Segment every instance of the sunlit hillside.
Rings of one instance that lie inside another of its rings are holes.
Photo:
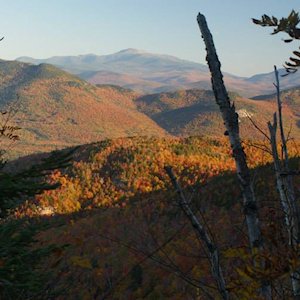
[[[21,128],[20,135],[20,142],[13,147],[12,152],[19,155],[56,149],[78,144],[96,141],[106,138],[141,135],[160,136],[165,134],[163,129],[145,115],[137,111],[132,100],[137,95],[127,90],[116,88],[111,86],[99,87],[94,86],[72,75],[46,64],[37,66],[16,62],[0,61],[1,74],[0,99],[0,108],[4,110],[13,104],[16,112],[10,121]]]
[[[38,292],[42,299],[152,299],[194,299],[205,292],[199,286],[199,282],[205,282],[205,289],[209,294],[218,299],[205,252],[195,235],[192,227],[176,202],[177,196],[164,169],[165,165],[172,166],[177,178],[197,215],[209,225],[221,249],[223,265],[231,275],[229,284],[236,299],[243,299],[255,286],[255,280],[248,276],[243,266],[252,260],[249,254],[241,210],[241,195],[234,172],[235,167],[226,141],[206,138],[164,139],[139,137],[104,141],[99,143],[83,146],[75,152],[73,165],[66,170],[57,170],[49,177],[50,181],[60,181],[61,187],[56,190],[45,192],[18,208],[14,216],[33,225],[39,230],[34,237],[38,242],[33,245],[34,251],[53,245],[54,249],[34,262],[35,277],[40,273],[46,275]],[[272,220],[280,217],[274,180],[270,158],[268,154],[254,147],[247,147],[248,160],[254,180],[254,186],[263,218],[263,228],[270,230],[276,234],[280,234],[280,228],[274,227]],[[289,275],[284,261],[275,261],[271,256],[270,261],[274,269],[270,274],[274,283],[279,281],[284,284]],[[292,156],[298,152],[298,144],[289,149]],[[284,249],[279,247],[272,255],[277,258]],[[295,169],[299,168],[299,158],[292,162]],[[298,178],[294,185],[300,185]]]

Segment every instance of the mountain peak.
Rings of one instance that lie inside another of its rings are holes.
[[[128,49],[124,49],[116,53],[119,54],[139,54],[146,53],[146,51],[138,49],[130,48],[126,48]]]

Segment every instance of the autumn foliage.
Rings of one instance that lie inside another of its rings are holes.
[[[36,223],[50,222],[49,229],[40,231],[36,238],[35,248],[48,246],[53,244],[60,248],[45,258],[38,269],[52,272],[44,286],[44,295],[55,295],[57,299],[209,299],[209,295],[215,299],[219,299],[210,270],[207,254],[196,237],[188,221],[178,207],[172,186],[164,170],[164,166],[171,165],[198,216],[206,222],[221,250],[221,258],[231,295],[236,299],[259,299],[256,294],[262,275],[274,284],[274,300],[277,294],[290,296],[289,276],[289,261],[296,267],[299,263],[296,254],[288,252],[281,220],[282,214],[278,201],[270,156],[256,147],[245,145],[257,195],[263,222],[263,231],[267,246],[264,253],[253,257],[249,250],[241,213],[241,196],[234,172],[235,168],[227,142],[221,138],[217,140],[194,137],[183,139],[137,137],[103,141],[99,143],[83,146],[76,152],[73,166],[67,169],[54,171],[48,179],[51,183],[57,181],[62,185],[57,190],[44,192],[15,210],[15,217],[21,219],[29,216]],[[264,269],[252,267],[252,259],[268,261]],[[297,154],[298,144],[294,143],[289,151],[294,158]],[[292,161],[296,169],[300,163],[295,157]],[[300,181],[296,180],[294,185],[299,186]]]

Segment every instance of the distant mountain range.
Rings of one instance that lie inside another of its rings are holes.
[[[114,54],[106,55],[96,55],[92,54],[75,56],[58,56],[45,59],[36,59],[28,57],[20,57],[16,60],[34,64],[46,63],[54,65],[73,74],[75,74],[93,84],[113,84],[132,89],[141,93],[154,93],[194,88],[199,89],[211,89],[210,76],[207,66],[205,65],[180,59],[173,56],[148,53],[144,51],[133,49],[126,49]],[[262,74],[258,74],[248,78],[237,76],[224,72],[224,78],[229,90],[237,92],[246,97],[251,97],[263,94],[271,94],[274,90],[274,77],[273,72]],[[281,84],[284,89],[293,87],[299,85],[300,81],[300,72],[295,74],[281,78]],[[279,71],[283,73],[284,69]]]

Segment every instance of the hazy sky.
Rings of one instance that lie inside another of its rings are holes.
[[[259,17],[265,13],[274,15],[278,17],[286,16],[292,9],[300,10],[300,0],[146,0],[0,0],[1,15],[0,20],[0,34],[6,38],[0,43],[0,59],[14,59],[20,56],[30,56],[36,58],[45,58],[57,55],[75,55],[91,53],[102,55],[113,53],[126,48],[136,48],[155,53],[168,54],[201,63],[205,63],[205,55],[203,43],[196,20],[196,16],[199,11],[205,14],[209,26],[214,36],[216,47],[221,60],[223,70],[238,75],[248,76],[256,73],[272,71],[274,64],[281,66],[291,53],[292,49],[297,49],[300,43],[286,44],[282,42],[283,35],[270,36],[271,29],[255,26],[251,21],[251,17]]]

